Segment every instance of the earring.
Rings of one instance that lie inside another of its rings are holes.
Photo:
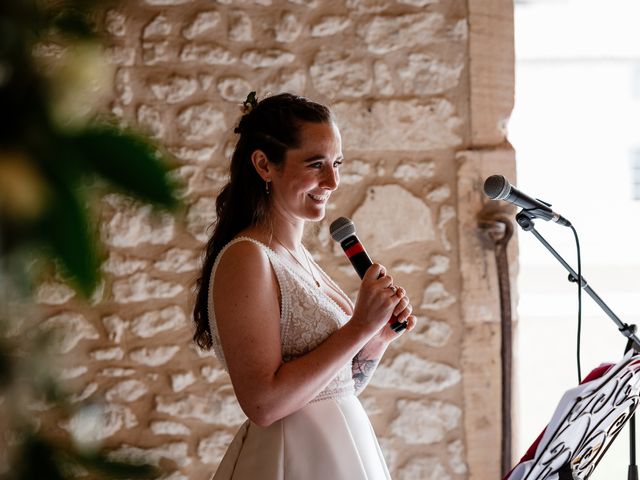
[[[265,180],[265,189],[266,195],[269,195],[270,193],[270,182],[269,180]]]

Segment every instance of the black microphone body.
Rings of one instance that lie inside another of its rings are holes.
[[[359,276],[362,279],[369,268],[373,263],[371,259],[355,234],[355,227],[352,221],[345,217],[341,217],[331,223],[330,230],[333,239],[339,243]],[[401,322],[397,321],[390,323],[390,328],[395,332],[400,332],[406,328],[406,323]]]
[[[492,175],[485,180],[484,187],[484,193],[490,198],[494,200],[504,200],[521,208],[534,217],[549,221],[549,220],[564,226],[571,227],[571,222],[555,212],[551,209],[551,205],[541,200],[532,198],[511,185],[505,177],[501,175]]]

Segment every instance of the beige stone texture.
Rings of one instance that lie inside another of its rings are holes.
[[[145,456],[166,469],[163,479],[208,479],[244,416],[233,395],[229,378],[211,353],[198,351],[191,342],[192,293],[204,246],[215,218],[215,197],[228,178],[226,170],[235,139],[232,130],[240,115],[239,104],[252,89],[262,96],[283,91],[303,94],[333,107],[343,138],[342,188],[333,195],[326,219],[308,228],[306,242],[314,257],[355,300],[359,282],[347,260],[330,238],[327,226],[338,216],[351,216],[371,256],[388,267],[397,283],[406,287],[419,320],[417,328],[390,346],[373,381],[361,397],[377,433],[394,479],[499,479],[500,411],[499,302],[493,249],[482,240],[478,218],[503,207],[482,196],[483,178],[498,173],[514,178],[514,155],[505,138],[504,126],[513,104],[513,3],[505,0],[237,0],[142,0],[107,10],[102,18],[109,61],[117,66],[109,110],[124,124],[139,127],[154,137],[174,158],[171,175],[183,184],[179,193],[185,204],[185,216],[177,220],[121,195],[111,194],[102,200],[101,235],[105,245],[104,286],[92,305],[86,306],[57,279],[41,285],[36,298],[46,312],[44,327],[59,331],[61,352],[75,359],[63,372],[77,391],[75,400],[100,400],[104,403],[98,435],[116,458],[138,459]],[[81,417],[58,427],[85,435]],[[509,250],[515,280],[516,250]]]

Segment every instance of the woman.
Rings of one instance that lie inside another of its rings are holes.
[[[228,373],[240,405],[249,419],[234,439],[216,473],[214,479],[385,479],[390,478],[371,425],[356,395],[363,390],[389,343],[398,336],[386,324],[393,314],[411,330],[416,322],[405,289],[393,287],[393,280],[379,263],[369,268],[363,280],[355,305],[316,263],[301,243],[305,222],[322,220],[331,194],[337,187],[342,160],[340,135],[328,108],[295,95],[281,94],[256,102],[253,91],[245,103],[247,110],[236,129],[239,138],[231,161],[230,180],[217,198],[217,222],[207,249],[194,314],[196,329],[194,340],[203,349],[212,348]]]

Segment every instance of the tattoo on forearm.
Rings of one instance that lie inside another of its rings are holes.
[[[352,376],[354,381],[356,393],[359,393],[365,388],[377,366],[379,359],[370,359],[365,357],[361,350],[353,359],[352,364]]]

